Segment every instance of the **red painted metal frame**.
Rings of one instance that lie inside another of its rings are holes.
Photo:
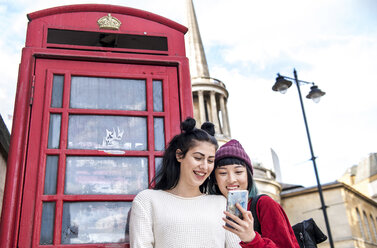
[[[162,24],[169,27],[174,29],[182,33],[186,33],[188,28],[175,22],[171,20],[156,14],[149,12],[133,8],[121,6],[112,5],[96,4],[80,4],[78,5],[69,5],[51,8],[34,12],[27,15],[29,21],[48,16],[52,16],[63,13],[71,13],[80,12],[78,13],[87,12],[101,12],[114,13],[122,15],[134,16]]]
[[[143,116],[148,118],[148,151],[125,151],[127,156],[133,156],[148,157],[150,162],[149,171],[149,178],[154,178],[154,156],[161,156],[162,152],[154,151],[153,117],[164,117],[166,125],[179,122],[179,116],[178,101],[171,102],[178,91],[176,80],[176,69],[172,67],[138,65],[90,62],[80,62],[56,60],[38,59],[36,63],[36,77],[35,94],[36,98],[33,109],[38,113],[33,115],[31,122],[33,132],[29,138],[34,141],[34,149],[29,148],[29,153],[26,173],[31,180],[26,181],[25,185],[29,190],[23,201],[25,206],[26,202],[34,203],[34,197],[36,205],[35,209],[30,203],[27,209],[23,209],[20,230],[23,243],[28,244],[32,238],[34,246],[39,243],[40,231],[40,223],[43,200],[56,202],[55,243],[60,245],[62,216],[62,203],[68,201],[131,201],[134,195],[99,195],[95,196],[89,195],[80,195],[70,196],[64,195],[65,158],[70,155],[93,156],[125,156],[123,155],[109,155],[105,151],[91,150],[77,150],[67,149],[67,143],[68,115],[74,114],[118,115],[127,116]],[[147,80],[147,111],[128,111],[69,109],[69,91],[71,75],[80,76],[91,76],[119,78],[123,77]],[[45,154],[60,156],[57,190],[57,194],[53,196],[43,195],[43,188],[45,160]],[[49,128],[48,119],[51,113],[62,115],[60,149],[47,149],[48,130]],[[50,108],[51,91],[53,74],[65,75],[65,83],[63,104],[62,108]],[[152,97],[152,79],[162,80],[164,85],[164,99],[167,105],[164,112],[154,112]],[[108,72],[100,72],[103,68],[107,68]],[[127,69],[127,74],[119,72]],[[169,129],[166,136],[170,136]],[[47,69],[51,67],[59,69]],[[29,161],[41,161],[35,163]],[[38,182],[33,180],[39,178]]]
[[[26,47],[46,47],[50,45],[46,43],[47,28],[56,28],[89,31],[97,31],[109,33],[118,33],[160,36],[167,37],[168,43],[168,55],[173,56],[185,56],[184,39],[183,33],[187,32],[187,28],[179,24],[160,16],[144,11],[126,7],[96,4],[91,5],[85,4],[81,5],[71,5],[47,9],[35,12],[28,15],[30,21],[26,41]],[[97,24],[97,20],[102,17],[107,15],[109,12],[123,23],[117,31],[107,30],[100,30]],[[139,50],[139,52],[157,54],[166,52]],[[66,46],[67,48],[80,49],[84,49],[80,46]],[[114,48],[97,48],[97,50],[114,50]],[[122,50],[127,52],[127,49]]]
[[[18,247],[33,247],[31,243],[19,242],[19,230],[30,224],[32,230],[36,228],[33,223],[34,219],[38,219],[41,211],[34,212],[34,206],[40,209],[42,200],[50,201],[55,200],[54,196],[40,196],[39,200],[35,202],[37,192],[44,191],[39,181],[43,180],[44,156],[28,154],[28,146],[36,146],[35,141],[44,143],[46,139],[46,131],[41,122],[35,130],[30,125],[30,116],[43,119],[43,112],[35,107],[37,101],[48,102],[43,99],[35,99],[33,105],[30,105],[33,89],[34,72],[37,59],[50,59],[66,61],[92,61],[104,63],[112,63],[159,66],[163,66],[173,69],[178,85],[178,93],[171,97],[175,98],[173,102],[179,102],[179,116],[171,112],[167,113],[171,122],[165,122],[165,132],[166,142],[174,135],[179,133],[179,122],[193,113],[190,79],[188,61],[185,56],[184,37],[187,28],[160,16],[147,12],[130,8],[110,5],[86,5],[73,5],[53,8],[32,13],[28,15],[30,21],[27,34],[26,45],[22,52],[15,103],[11,142],[8,159],[6,182],[0,228],[0,243],[3,248]],[[64,29],[99,30],[94,21],[108,13],[112,14],[126,24],[121,26],[119,33],[162,34],[168,38],[168,53],[163,55],[151,54],[147,51],[139,51],[144,54],[119,53],[104,49],[98,52],[80,50],[80,46],[63,49],[46,48],[45,35],[48,27],[60,27]],[[89,245],[47,245],[42,247],[106,247],[128,247],[116,244]],[[102,200],[111,199],[117,201],[132,200],[132,196],[101,196]],[[34,160],[35,164],[43,165],[39,171],[31,171],[25,164],[30,163],[30,159]],[[21,218],[21,213],[32,207],[33,216],[27,221]],[[153,119],[148,118],[148,128],[153,131],[148,133],[148,140],[154,137],[153,130]],[[64,178],[59,178],[57,195],[61,193]],[[169,98],[164,96],[164,107],[171,108]],[[44,154],[58,154],[60,150],[50,149]],[[86,151],[85,154],[96,155],[102,155],[99,151]],[[82,200],[88,201],[93,200],[92,196],[80,196]],[[163,89],[164,94],[169,94],[169,87],[164,84]],[[69,151],[73,155],[80,155],[82,151]],[[68,196],[67,200],[77,200],[76,196]],[[149,177],[154,176],[154,170],[149,170]],[[97,114],[104,113],[102,110],[92,111]],[[71,110],[70,113],[78,113],[82,110]],[[31,231],[27,239],[31,240],[33,234]],[[133,155],[138,156],[143,154],[135,151]],[[154,147],[148,142],[148,150]],[[65,163],[62,155],[60,165]],[[151,167],[154,167],[154,161],[150,160]],[[67,131],[61,126],[62,134]],[[62,116],[62,122],[69,116]],[[51,111],[60,111],[46,107]],[[24,185],[33,185],[26,189]],[[158,79],[158,74],[152,77]],[[61,139],[62,144],[67,141]],[[128,114],[141,114],[136,112]],[[44,120],[44,125],[49,122]],[[153,155],[148,155],[149,160]],[[56,219],[61,218],[61,213]],[[41,179],[37,179],[41,175],[43,175]],[[35,188],[39,183],[39,189]],[[85,21],[79,20],[84,17]],[[164,76],[159,78],[165,80]]]

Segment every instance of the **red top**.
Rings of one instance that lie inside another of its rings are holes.
[[[262,235],[257,232],[255,237],[250,243],[240,242],[241,247],[246,248],[300,248],[294,233],[287,216],[281,206],[274,200],[270,197],[266,196],[262,196],[258,201],[256,208],[258,217],[260,223]],[[251,201],[249,201],[248,210],[250,210],[251,205]]]
[[[171,20],[153,13],[133,8],[121,6],[112,5],[104,4],[78,4],[74,5],[70,5],[55,7],[50,8],[37,11],[27,14],[29,21],[47,16],[60,14],[64,13],[87,12],[107,12],[133,16],[138,17],[145,19],[154,21],[170,27],[179,31],[183,33],[187,32],[188,28],[182,25]]]

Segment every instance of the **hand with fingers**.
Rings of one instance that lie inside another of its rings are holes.
[[[248,243],[252,241],[255,237],[254,226],[254,220],[251,212],[244,209],[243,209],[239,203],[237,203],[236,206],[240,211],[242,213],[243,219],[241,219],[235,215],[229,212],[225,211],[224,210],[224,214],[228,217],[232,219],[233,220],[223,217],[223,219],[230,227],[224,225],[223,228],[237,235],[243,242]]]

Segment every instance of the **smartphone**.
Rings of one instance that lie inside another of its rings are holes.
[[[241,219],[243,219],[243,215],[242,214],[236,206],[236,203],[239,203],[243,209],[247,210],[248,198],[248,191],[246,190],[233,190],[228,192],[227,201],[227,211],[235,215]],[[227,218],[233,221],[235,221],[228,217]],[[226,224],[226,226],[231,227],[230,225]]]

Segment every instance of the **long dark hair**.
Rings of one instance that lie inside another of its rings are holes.
[[[182,157],[184,158],[189,149],[196,146],[198,142],[206,141],[214,145],[216,151],[218,147],[217,141],[214,136],[215,132],[214,126],[212,123],[208,122],[203,123],[200,129],[195,128],[196,122],[193,118],[189,117],[184,121],[180,124],[181,133],[173,137],[169,143],[164,153],[162,164],[159,170],[156,174],[151,183],[151,184],[155,183],[154,189],[167,190],[174,188],[177,184],[179,180],[180,176],[180,162],[177,161],[176,157],[176,153],[177,149],[180,149]],[[203,193],[207,187],[208,181],[208,177],[200,187],[200,191]]]
[[[258,195],[258,191],[256,187],[250,167],[242,160],[238,158],[232,157],[226,157],[222,159],[221,159],[215,163],[214,169],[211,174],[209,178],[208,187],[208,193],[211,194],[220,195],[222,194],[217,184],[215,176],[215,172],[216,168],[217,168],[229,165],[237,164],[246,167],[248,182],[247,190],[249,191],[249,198],[251,198],[257,195]]]

